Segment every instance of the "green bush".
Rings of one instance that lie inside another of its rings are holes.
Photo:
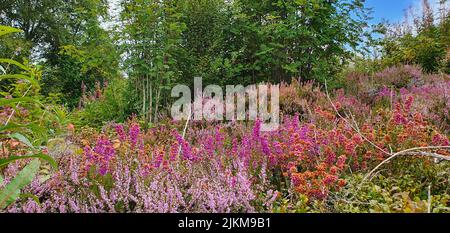
[[[118,122],[124,122],[130,114],[128,110],[129,106],[126,96],[128,85],[127,81],[123,79],[115,79],[104,89],[102,94],[98,99],[90,100],[85,104],[84,108],[74,112],[72,118],[75,125],[78,126],[88,125],[89,126],[98,128],[102,127],[105,122],[109,122],[113,121]]]
[[[449,188],[449,172],[450,168],[447,163],[435,164],[430,161],[412,161],[409,159],[403,159],[395,163],[397,169],[393,169],[388,172],[384,171],[377,173],[374,177],[363,182],[364,175],[360,174],[355,174],[346,178],[347,182],[347,186],[331,198],[333,204],[331,212],[388,212],[392,213],[405,212],[409,213],[428,212],[428,207],[432,213],[450,213],[449,205],[450,201]],[[428,189],[430,189],[430,195],[428,195]],[[429,199],[431,204],[429,207]]]

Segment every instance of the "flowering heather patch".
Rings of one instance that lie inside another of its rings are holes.
[[[391,67],[372,75],[354,72],[349,74],[344,81],[346,93],[345,98],[355,98],[360,102],[366,104],[372,109],[374,113],[381,108],[387,108],[394,109],[395,105],[401,102],[405,102],[409,97],[413,97],[413,101],[411,107],[411,111],[421,113],[424,118],[429,121],[441,131],[444,133],[448,133],[450,129],[449,111],[450,107],[450,76],[447,74],[424,74],[420,68],[415,66],[406,65],[404,66]],[[368,113],[367,108],[360,111],[351,111],[354,113],[363,112]],[[359,107],[354,109],[361,109]]]
[[[397,104],[399,102],[406,102],[408,98],[412,98],[411,109],[412,111],[421,113],[426,118],[444,132],[448,133],[450,130],[449,126],[450,120],[450,94],[450,79],[446,81],[443,80],[425,84],[421,86],[415,86],[409,89],[403,88],[397,91],[384,87],[379,93],[377,99],[388,101],[393,105]]]
[[[411,148],[431,146],[448,146],[448,80],[442,76],[417,76],[411,67],[412,71],[405,74],[424,78],[422,84],[398,88],[391,86],[381,86],[377,94],[368,101],[340,90],[333,91],[330,102],[327,95],[312,83],[282,85],[281,90],[283,117],[280,127],[276,131],[261,132],[261,121],[224,123],[218,122],[192,121],[184,133],[184,122],[169,122],[144,130],[134,117],[125,124],[106,124],[101,132],[84,129],[65,139],[78,145],[78,149],[73,149],[58,157],[59,169],[48,177],[38,176],[21,192],[31,194],[36,198],[21,198],[3,211],[10,212],[262,212],[269,211],[292,212],[316,208],[330,210],[348,210],[336,197],[347,198],[354,191],[357,198],[367,198],[353,188],[356,181],[394,153]],[[437,190],[434,194],[441,205],[447,205],[445,197],[449,195],[445,177],[446,165],[441,165],[428,157],[413,154],[397,158],[386,165],[377,175],[415,177],[431,182]],[[14,162],[1,172],[7,184],[22,166],[23,162]],[[450,156],[447,149],[431,150],[443,156]],[[411,192],[420,200],[424,199],[420,192]]]
[[[44,183],[37,179],[23,191],[35,194],[42,202],[38,206],[33,199],[25,200],[25,202],[10,206],[7,212],[252,212],[256,210],[251,204],[256,198],[255,194],[258,189],[249,175],[248,170],[239,159],[232,160],[225,164],[220,156],[198,161],[184,155],[189,149],[181,150],[182,158],[176,159],[178,144],[170,145],[168,151],[163,148],[155,148],[151,150],[145,150],[143,146],[137,148],[136,141],[141,141],[142,137],[138,124],[130,123],[128,135],[122,135],[122,126],[117,126],[117,137],[122,138],[128,138],[113,145],[103,134],[99,137],[95,145],[83,151],[82,155],[74,154],[60,158],[60,170]],[[8,169],[13,171],[20,164],[16,164]]]
[[[95,165],[98,166],[98,174],[104,175],[108,172],[111,160],[115,157],[115,151],[112,144],[106,136],[102,136],[98,138],[98,139],[94,148],[95,149],[91,149],[88,145],[84,149],[84,154],[86,157],[87,170],[89,170],[91,165]]]
[[[412,87],[410,86],[420,85],[421,82],[423,82],[422,76],[423,76],[422,70],[420,67],[408,65],[389,67],[379,72],[374,75],[375,83],[386,85],[393,86],[397,88],[408,87],[406,86]]]
[[[285,118],[279,130],[271,132],[259,132],[261,121],[256,121],[251,128],[240,125],[230,126],[232,130],[214,125],[193,132],[185,139],[175,131],[167,128],[153,129],[154,133],[166,134],[171,132],[173,136],[170,144],[150,146],[136,123],[128,123],[129,133],[125,134],[123,125],[116,125],[114,134],[110,140],[104,135],[100,135],[94,145],[85,148],[81,155],[74,154],[62,158],[60,170],[44,183],[37,179],[25,191],[38,196],[42,204],[37,206],[33,198],[9,207],[7,211],[14,212],[237,212],[252,212],[262,208],[253,204],[265,200],[264,209],[272,209],[271,205],[284,190],[273,190],[283,185],[270,179],[270,173],[277,170],[291,182],[284,187],[312,199],[324,200],[329,197],[330,192],[337,192],[346,185],[346,177],[349,171],[364,171],[377,162],[385,158],[384,154],[371,146],[357,133],[343,121],[339,121],[332,111],[317,109],[319,118],[334,118],[329,122],[336,122],[332,128],[299,121],[299,116]],[[365,125],[361,128],[362,134],[384,149],[392,147],[398,150],[414,146],[433,145],[448,145],[449,141],[447,137],[434,131],[430,133],[425,122],[419,113],[411,117],[409,111],[411,99],[406,104],[397,106],[393,112],[381,117],[388,119],[385,126],[394,129],[390,131],[370,125]],[[265,193],[274,198],[258,197],[257,193]]]

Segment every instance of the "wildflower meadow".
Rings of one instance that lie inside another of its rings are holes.
[[[60,6],[44,0],[28,6],[37,10],[24,14],[27,2],[2,0],[0,6],[0,55],[0,112],[0,212],[5,213],[450,213],[450,131],[449,16],[447,10],[434,12],[441,17],[432,20],[424,0],[424,17],[416,14],[417,24],[383,25],[382,36],[367,37],[369,20],[361,16],[368,13],[363,1],[207,1],[172,0],[168,1],[62,1]],[[241,99],[227,91],[229,85],[242,87]],[[206,108],[221,114],[195,118],[198,108],[205,114]],[[203,86],[195,86],[193,77],[202,77]],[[179,117],[170,115],[176,104]],[[114,2],[119,8],[113,12],[111,7]],[[366,55],[377,50],[381,55]]]

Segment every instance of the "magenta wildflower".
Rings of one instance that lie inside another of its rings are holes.
[[[126,142],[126,136],[124,128],[122,124],[117,124],[115,127],[117,135],[119,136],[120,141],[124,142],[125,140]]]
[[[129,136],[132,146],[136,146],[138,141],[138,139],[140,132],[140,126],[137,124],[132,124],[129,130]]]
[[[115,156],[115,151],[112,144],[105,136],[102,136],[98,138],[96,145],[93,150],[88,146],[87,145],[84,149],[84,153],[87,159],[90,163],[88,165],[87,169],[91,168],[90,167],[90,164],[96,165],[98,169],[98,171],[101,175],[105,175],[108,171],[109,163],[111,159]]]
[[[261,120],[257,119],[259,120],[256,120],[253,128],[253,139],[257,140],[258,139],[260,138],[261,124]]]
[[[176,139],[181,146],[181,154],[182,154],[184,159],[189,160],[193,160],[195,159],[192,152],[192,148],[190,146],[182,137],[179,133],[175,131],[174,133],[176,138]]]

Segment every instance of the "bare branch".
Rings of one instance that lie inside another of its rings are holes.
[[[441,149],[450,149],[450,146],[431,146],[429,147],[419,147],[407,149],[393,154],[388,158],[383,161],[379,164],[373,169],[363,178],[362,183],[369,177],[371,176],[371,174],[384,164],[388,162],[394,158],[400,155],[416,155],[432,157],[442,159],[449,161],[450,161],[450,157],[441,155],[439,154],[421,151],[419,150],[427,150],[434,149],[432,150]]]

